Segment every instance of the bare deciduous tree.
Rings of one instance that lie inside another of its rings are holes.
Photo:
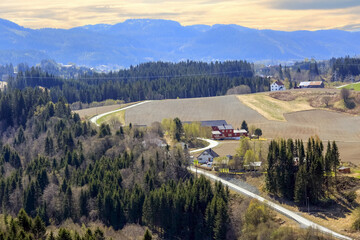
[[[227,95],[246,94],[252,93],[251,92],[251,90],[249,86],[245,85],[240,85],[235,87],[234,87],[228,90],[226,94]]]

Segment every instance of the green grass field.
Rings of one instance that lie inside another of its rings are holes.
[[[117,121],[121,123],[121,125],[125,125],[125,110],[123,110],[118,112],[106,115],[100,118],[95,122],[100,125],[103,123],[110,123],[112,121]]]
[[[348,85],[342,88],[344,88],[349,89],[357,91],[360,91],[360,83],[355,83]]]

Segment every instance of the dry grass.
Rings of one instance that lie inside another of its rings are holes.
[[[115,110],[120,108],[124,105],[119,104],[115,104],[117,105],[112,105],[106,106],[96,107],[84,109],[72,111],[78,113],[82,119],[89,119],[94,116],[100,114]]]
[[[122,110],[124,111],[119,111],[112,114],[106,115],[100,118],[96,121],[99,125],[105,122],[109,123],[118,121],[121,125],[125,125],[125,111],[127,110]]]
[[[269,120],[286,121],[284,114],[288,113],[309,110],[315,109],[303,98],[294,98],[294,100],[284,101],[273,98],[266,94],[261,93],[259,94],[239,95],[238,98],[241,102],[260,113],[263,116]]]

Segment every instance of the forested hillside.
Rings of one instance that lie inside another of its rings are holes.
[[[22,208],[34,219],[37,215],[45,225],[57,225],[69,219],[77,223],[86,223],[97,220],[118,230],[129,223],[145,224],[164,238],[181,237],[187,239],[204,239],[205,236],[223,240],[227,227],[227,205],[229,194],[219,183],[213,188],[209,181],[203,178],[193,179],[185,167],[189,164],[187,152],[179,148],[161,148],[153,144],[153,140],[162,138],[161,126],[156,124],[147,129],[142,129],[129,127],[121,128],[112,134],[109,126],[104,125],[98,130],[86,122],[81,122],[79,116],[71,112],[64,98],[55,103],[50,102],[49,92],[34,88],[21,91],[17,90],[1,93],[1,127],[0,162],[0,193],[1,213],[16,216]],[[215,221],[220,213],[222,221]]]
[[[274,240],[279,236],[295,236],[294,239],[301,239],[305,236],[312,236],[316,233],[289,228],[280,227],[273,214],[261,204],[236,198],[219,183],[211,183],[203,177],[195,178],[187,169],[190,159],[187,149],[182,149],[180,145],[160,147],[158,142],[165,141],[164,136],[165,128],[158,122],[144,129],[130,126],[115,129],[107,125],[102,125],[98,128],[85,121],[81,121],[78,114],[72,113],[65,98],[52,103],[49,91],[37,88],[27,88],[23,90],[8,89],[0,94],[0,133],[0,213],[2,217],[0,221],[0,239],[97,240],[106,238],[104,230],[120,231],[130,224],[150,229],[157,237],[164,239],[255,239],[260,236],[271,235]],[[180,132],[175,131],[174,141],[181,139],[183,129],[180,119],[173,119],[174,123]],[[65,222],[84,226],[81,233],[61,227]],[[95,223],[102,228],[89,229],[85,227]],[[47,226],[57,231],[52,233]],[[150,233],[144,232],[149,239]]]
[[[41,86],[49,89],[52,101],[58,101],[61,97],[65,97],[69,103],[78,102],[89,103],[95,101],[102,101],[108,99],[119,99],[128,102],[133,102],[148,99],[158,99],[204,97],[212,96],[225,95],[228,89],[241,85],[246,85],[250,87],[251,92],[259,92],[268,90],[270,84],[268,78],[255,77],[253,69],[251,64],[245,61],[236,61],[209,63],[187,61],[189,62],[173,63],[155,62],[142,64],[128,69],[115,72],[105,73],[97,73],[85,74],[76,79],[63,79],[44,72],[39,68],[32,68],[24,72],[20,72],[15,78],[9,80],[9,87],[14,88],[23,89],[27,87]]]

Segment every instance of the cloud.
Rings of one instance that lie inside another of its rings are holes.
[[[358,0],[299,0],[271,0],[268,4],[269,4],[269,6],[277,9],[298,10],[323,9],[340,9],[353,7],[360,6],[360,1]]]
[[[0,0],[0,16],[25,27],[38,28],[48,27],[59,28],[69,28],[91,24],[105,23],[114,24],[130,19],[142,18],[159,19],[165,19],[177,21],[184,25],[204,24],[208,25],[219,24],[236,24],[252,28],[282,30],[288,31],[297,30],[310,30],[338,28],[356,23],[360,16],[360,0],[301,0],[256,0],[173,0],[169,1],[159,0],[75,0],[68,1],[60,0],[33,0],[29,1],[21,0]]]
[[[360,23],[356,24],[352,24],[346,25],[338,28],[336,28],[340,30],[351,31],[360,31]]]

